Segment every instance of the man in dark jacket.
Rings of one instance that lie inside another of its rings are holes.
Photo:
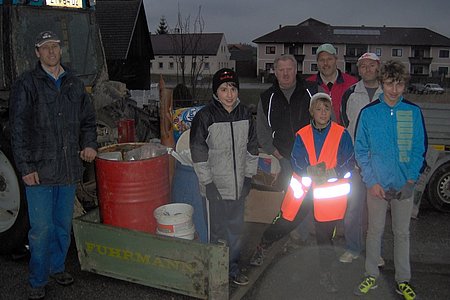
[[[261,94],[257,110],[257,129],[258,143],[265,153],[270,154],[277,158],[280,162],[281,170],[277,180],[277,187],[282,190],[286,189],[292,174],[292,169],[290,159],[296,132],[301,128],[309,124],[310,120],[309,105],[311,96],[317,92],[317,85],[305,82],[304,80],[297,76],[297,62],[294,56],[285,54],[277,57],[274,61],[274,65],[276,80],[272,86]],[[309,236],[308,227],[311,219],[308,215],[307,221],[301,224],[298,229],[292,232],[291,236],[294,240],[305,242]]]
[[[84,89],[83,83],[61,64],[61,51],[60,39],[52,31],[45,31],[38,35],[35,45],[35,53],[39,61],[34,69],[21,75],[12,89],[10,99],[10,113],[11,141],[15,162],[25,184],[30,224],[30,230],[28,235],[31,257],[29,264],[29,282],[30,286],[29,299],[41,299],[45,297],[45,288],[50,277],[63,286],[73,283],[73,277],[65,271],[65,260],[69,246],[76,185],[81,178],[83,170],[82,160],[89,162],[93,161],[97,153],[95,112],[92,104]]]

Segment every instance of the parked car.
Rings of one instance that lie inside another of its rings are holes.
[[[429,83],[425,84],[425,93],[428,94],[443,94],[445,90],[438,84],[432,83]]]
[[[420,83],[414,83],[410,84],[407,90],[408,94],[409,93],[423,94],[425,90],[425,85],[424,85]]]

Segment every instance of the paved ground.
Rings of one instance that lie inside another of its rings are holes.
[[[269,255],[276,256],[263,267],[253,268],[245,266],[254,247],[266,225],[253,223],[247,223],[248,234],[242,256],[245,268],[253,285],[242,288],[231,287],[230,299],[258,300],[271,299],[357,299],[351,293],[363,273],[363,256],[353,263],[346,265],[337,262],[334,266],[340,288],[339,293],[331,295],[324,293],[317,283],[318,273],[318,263],[314,244],[301,248],[284,247],[285,241],[281,241]],[[421,299],[450,299],[450,215],[436,212],[427,207],[421,209],[418,220],[412,220],[411,233],[411,256],[413,277],[412,284],[416,287]],[[75,248],[72,242],[67,261],[67,270],[73,274],[76,280],[73,286],[64,288],[50,282],[46,299],[75,299],[79,300],[90,299],[150,299],[175,300],[191,298],[124,281],[114,279],[80,270]],[[13,261],[7,256],[0,256],[0,299],[26,299],[27,291],[27,260]],[[380,285],[367,299],[401,299],[394,292],[394,275],[392,249],[393,237],[388,223],[384,237],[384,257],[387,263],[380,276]],[[337,255],[342,253],[343,241],[341,237],[337,241]]]

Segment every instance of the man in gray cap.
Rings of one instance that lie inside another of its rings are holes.
[[[343,124],[340,115],[340,109],[342,96],[347,89],[358,81],[355,77],[343,72],[337,68],[337,49],[332,45],[327,43],[319,46],[316,52],[317,60],[317,65],[319,72],[307,78],[307,81],[316,83],[320,92],[325,92],[331,96],[333,104],[333,109],[336,120],[339,124]]]
[[[83,175],[83,161],[92,162],[96,155],[97,144],[95,111],[90,99],[86,93],[83,82],[61,64],[62,51],[59,38],[53,31],[40,32],[34,44],[36,56],[39,60],[35,68],[22,74],[12,88],[10,99],[10,115],[11,143],[16,166],[21,175],[25,185],[30,225],[30,230],[28,236],[31,255],[29,266],[29,282],[30,286],[29,299],[43,299],[46,293],[45,288],[50,276],[59,284],[65,286],[72,284],[75,279],[65,271],[65,261],[71,238],[70,237],[76,185]]]

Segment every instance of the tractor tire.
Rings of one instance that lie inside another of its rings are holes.
[[[28,214],[26,201],[25,190],[20,176],[15,168],[9,146],[3,145],[0,151],[0,254],[13,254],[17,249],[22,249],[27,243],[27,236],[29,228]]]

